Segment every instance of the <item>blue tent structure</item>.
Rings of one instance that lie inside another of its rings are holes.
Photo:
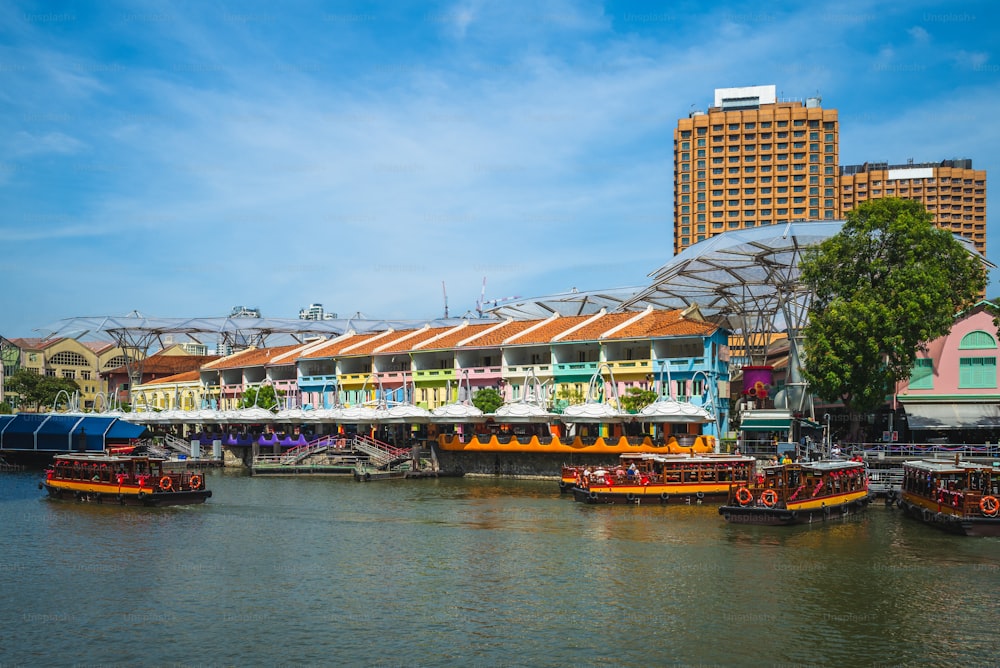
[[[33,414],[22,413],[14,415],[0,415],[0,452],[103,452],[108,445],[128,443],[132,439],[140,438],[148,432],[147,427],[130,423],[115,417],[92,416],[83,414],[63,413]]]

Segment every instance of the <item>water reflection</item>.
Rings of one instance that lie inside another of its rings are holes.
[[[13,635],[3,652],[5,662],[38,664],[39,647],[55,665],[116,651],[116,663],[133,666],[149,659],[140,648],[160,646],[169,637],[173,653],[209,664],[344,664],[495,665],[607,665],[718,664],[868,665],[872,664],[979,665],[1000,661],[993,638],[1000,569],[996,539],[965,539],[935,532],[877,504],[855,519],[802,527],[762,527],[725,524],[714,505],[590,506],[559,495],[556,483],[453,479],[369,483],[319,478],[254,478],[211,471],[208,482],[215,495],[203,506],[156,509],[105,507],[43,500],[34,476],[0,478],[0,523],[4,536],[0,586],[12,596],[0,619]],[[44,622],[54,620],[65,631],[54,635]],[[961,618],[962,623],[944,627],[942,618]]]

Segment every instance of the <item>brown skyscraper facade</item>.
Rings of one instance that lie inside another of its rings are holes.
[[[932,163],[893,165],[882,163],[869,163],[842,167],[839,181],[841,209],[838,218],[866,200],[894,197],[920,201],[932,215],[936,226],[972,240],[974,246],[980,254],[986,254],[986,170],[974,170],[970,159],[956,159]]]
[[[727,231],[800,220],[831,220],[838,217],[839,127],[837,110],[822,109],[820,98],[809,98],[804,101],[778,101],[773,85],[716,89],[714,105],[706,112],[694,112],[687,118],[680,119],[674,133],[674,253],[679,253],[690,245]]]

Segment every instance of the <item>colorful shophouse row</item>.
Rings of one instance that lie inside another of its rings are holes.
[[[616,392],[623,397],[631,387],[653,390],[680,400],[701,403],[713,402],[723,434],[728,427],[729,387],[728,332],[706,321],[695,306],[684,310],[646,310],[638,312],[552,317],[540,320],[505,320],[492,323],[468,322],[452,327],[429,327],[361,334],[350,332],[336,338],[312,341],[299,345],[244,350],[204,365],[198,373],[137,387],[154,407],[163,409],[194,403],[222,410],[236,408],[245,389],[271,383],[281,398],[281,408],[317,408],[385,403],[409,403],[429,409],[467,399],[483,388],[496,388],[508,403],[520,400],[526,383],[543,388],[549,402],[558,396],[585,396],[592,378],[600,377],[605,402]]]

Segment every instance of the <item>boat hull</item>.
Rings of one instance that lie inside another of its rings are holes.
[[[212,496],[212,491],[204,489],[167,492],[131,489],[133,490],[102,489],[92,486],[88,488],[70,487],[49,483],[42,483],[50,499],[65,500],[84,503],[135,506],[156,507],[201,504]]]
[[[771,507],[752,505],[725,505],[720,507],[718,512],[728,523],[777,526],[807,524],[843,518],[849,515],[856,514],[866,509],[871,498],[866,494],[852,498],[847,498],[842,501],[819,506],[812,504],[795,507]]]
[[[981,537],[993,537],[1000,536],[1000,517],[995,517],[964,515],[958,513],[948,506],[935,504],[922,498],[909,495],[904,492],[898,503],[901,510],[907,515],[937,529],[958,535]]]
[[[664,485],[621,485],[612,487],[591,487],[587,489],[575,486],[571,488],[575,501],[592,504],[635,504],[697,503],[710,498],[725,498],[728,493],[728,486],[720,490],[718,485],[698,489],[691,485],[679,485],[675,487]]]

